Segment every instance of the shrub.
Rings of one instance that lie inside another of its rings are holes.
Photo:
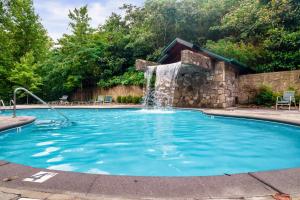
[[[142,97],[134,96],[133,98],[133,102],[131,103],[137,104],[141,103],[142,99]]]
[[[121,103],[122,102],[121,99],[123,97],[119,96],[117,98],[117,103]]]
[[[145,81],[143,72],[137,71],[133,68],[129,68],[128,71],[121,75],[112,77],[108,80],[100,80],[97,84],[99,87],[104,88],[108,88],[113,87],[119,85],[123,85],[128,86],[130,85],[141,86],[143,85]]]
[[[117,102],[120,103],[126,104],[129,103],[137,104],[141,103],[142,97],[137,96],[133,96],[129,95],[130,96],[118,96],[117,98]]]
[[[127,95],[127,103],[133,103],[133,98],[130,94],[128,97]]]
[[[276,100],[276,96],[277,96],[272,90],[270,87],[264,85],[260,87],[259,92],[256,96],[255,101],[257,105],[262,105],[271,106],[275,104]]]
[[[121,99],[121,103],[127,103],[127,97],[126,96],[122,96]]]
[[[265,53],[263,49],[258,46],[254,46],[254,45],[250,43],[239,42],[234,42],[227,39],[221,39],[216,42],[214,41],[208,40],[206,46],[206,47],[214,52],[224,56],[226,57],[233,58],[242,63],[245,64],[249,67],[253,66],[257,66],[259,65],[262,58]]]

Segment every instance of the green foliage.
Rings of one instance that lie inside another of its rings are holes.
[[[10,81],[17,87],[17,86],[21,86],[26,88],[31,91],[35,92],[39,90],[39,86],[41,86],[42,79],[39,75],[35,73],[36,67],[33,54],[34,53],[30,52],[26,54],[20,59],[20,62],[16,64],[13,70],[11,71],[10,76],[8,79]]]
[[[182,1],[174,0],[146,0],[143,6],[123,5],[122,9],[124,16],[112,13],[103,24],[100,24],[97,29],[91,28],[87,5],[69,12],[69,26],[71,30],[71,34],[65,34],[54,44],[48,37],[46,32],[33,8],[33,0],[0,0],[0,99],[9,100],[13,86],[24,86],[35,91],[44,98],[48,100],[56,99],[63,94],[71,93],[75,90],[99,86],[105,88],[120,85],[144,85],[144,73],[135,71],[132,67],[137,58],[155,61],[160,57],[162,49],[176,37],[181,38],[207,48],[224,56],[236,59],[259,72],[300,69],[300,1],[290,0],[275,1],[265,0],[189,0]],[[155,77],[151,81],[153,87]],[[136,100],[133,96],[131,101]],[[40,92],[37,88],[41,88]]]
[[[117,103],[129,104],[133,103],[131,104],[140,104],[142,100],[142,97],[134,96],[128,95],[130,96],[118,96],[117,99]]]
[[[256,96],[255,101],[257,105],[260,105],[271,106],[275,104],[277,95],[274,93],[270,87],[263,85],[259,88],[259,91],[257,95]]]
[[[133,98],[130,94],[128,97],[127,95],[127,103],[132,103],[133,102]]]
[[[116,103],[121,103],[121,101],[122,97],[120,96],[118,96],[116,100],[118,102]]]
[[[122,96],[121,99],[121,103],[127,103],[127,97],[126,96]]]
[[[141,72],[133,70],[130,70],[119,76],[115,76],[108,80],[101,80],[98,82],[98,86],[104,88],[112,87],[118,85],[131,85],[142,86],[144,83],[144,76],[143,72]]]
[[[254,66],[256,71],[260,72],[264,72],[299,69],[300,67],[300,50],[299,52],[300,44],[300,1],[288,0],[281,1],[251,0],[241,0],[238,6],[233,7],[233,9],[224,16],[220,25],[211,27],[211,30],[219,31],[223,33],[227,44],[230,37],[230,43],[233,43],[237,48],[233,51],[231,50],[234,46],[229,47],[229,51],[226,53],[223,40],[214,43],[212,42],[208,43],[208,47],[212,49],[221,49],[221,52],[230,57],[236,58],[250,66]],[[246,44],[246,51],[242,48],[241,44]]]
[[[266,62],[259,67],[258,71],[265,72],[272,71],[291,70],[300,69],[300,30],[292,32],[287,31],[281,28],[281,29],[276,28],[268,31],[268,37],[263,42],[263,46],[266,51]]]
[[[135,104],[140,104],[142,101],[142,97],[134,96],[133,95],[132,103]]]
[[[263,51],[260,47],[256,47],[252,44],[250,43],[238,42],[240,43],[233,42],[229,40],[223,39],[222,39],[216,42],[209,40],[206,45],[207,47],[213,51],[226,57],[230,57],[235,59],[245,64],[250,67],[253,67],[254,70],[257,65],[257,60],[264,59],[262,58],[265,53]]]
[[[0,0],[0,39],[1,43],[0,48],[0,99],[9,100],[11,97],[13,87],[19,86],[23,86],[36,91],[37,87],[41,85],[41,78],[37,73],[37,64],[44,61],[48,53],[51,42],[47,35],[46,31],[43,27],[38,16],[34,12],[32,0]]]
[[[43,78],[44,86],[43,91],[45,92],[44,95],[47,99],[56,99],[63,94],[72,92],[78,88],[92,87],[96,85],[98,79],[101,74],[105,73],[105,70],[99,67],[99,61],[104,52],[106,45],[94,34],[94,30],[91,28],[89,23],[90,19],[87,8],[86,6],[81,8],[70,11],[69,15],[72,34],[68,35],[65,34],[58,42],[58,47],[54,49],[44,63],[39,67],[40,74],[44,74]]]

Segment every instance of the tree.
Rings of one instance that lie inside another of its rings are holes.
[[[247,64],[254,67],[259,72],[264,72],[285,70],[300,69],[299,51],[300,45],[299,41],[300,21],[300,2],[292,0],[279,1],[261,0],[242,0],[240,4],[233,9],[224,16],[220,25],[210,28],[212,29],[224,33],[224,39],[216,43],[212,42],[208,44],[208,48],[215,49],[221,48],[225,39],[229,43],[236,43],[232,46],[229,45],[225,53],[230,57],[234,57],[238,59],[237,54],[246,58],[247,56]],[[235,48],[241,44],[247,44],[247,51],[243,48]],[[252,54],[247,53],[252,51]]]
[[[46,57],[51,44],[46,31],[41,24],[38,16],[34,12],[32,0],[0,0],[0,38],[1,42],[0,49],[0,98],[6,100],[10,99],[12,92],[12,87],[16,84],[9,80],[12,72],[23,57],[27,54],[32,54],[35,63],[42,62]],[[21,68],[17,70],[21,72]]]
[[[10,75],[11,76],[7,79],[13,83],[14,87],[18,87],[19,86],[24,87],[29,90],[33,92],[35,92],[39,91],[41,84],[42,80],[40,76],[35,72],[36,68],[34,57],[32,52],[27,52],[20,60],[20,62],[15,64],[15,68],[11,71]],[[27,104],[28,102],[28,95],[27,97]]]
[[[52,51],[48,58],[40,67],[40,74],[45,74],[43,82],[44,82],[44,91],[47,91],[52,94],[51,98],[56,98],[64,93],[69,93],[78,88],[92,87],[96,85],[101,70],[99,66],[100,58],[104,48],[104,44],[95,34],[89,23],[90,19],[88,12],[87,6],[85,6],[69,12],[70,24],[72,34],[64,34],[58,43],[58,47]],[[57,80],[56,82],[52,83],[53,80]]]

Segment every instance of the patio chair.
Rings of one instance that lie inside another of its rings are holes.
[[[68,95],[64,95],[60,98],[59,99],[61,104],[68,104],[69,103],[67,99],[68,99]]]
[[[112,103],[112,96],[105,96],[104,99],[104,103]]]
[[[102,95],[98,95],[97,100],[94,101],[94,105],[98,103],[100,103],[98,104],[104,103],[104,96]]]
[[[285,91],[282,97],[280,97],[278,96],[276,100],[276,111],[278,108],[278,106],[289,106],[289,111],[293,102],[296,108],[295,92],[296,91]]]

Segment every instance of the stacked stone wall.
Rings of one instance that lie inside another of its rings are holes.
[[[183,107],[198,107],[221,108],[229,107],[235,105],[236,97],[238,92],[237,87],[236,70],[231,66],[222,62],[217,62],[212,68],[211,70],[208,70],[191,65],[186,65],[182,67],[183,70],[178,74],[177,81],[177,85],[174,100],[174,106]]]
[[[263,73],[255,74],[241,75],[238,80],[238,102],[241,104],[253,103],[258,92],[260,87],[263,85],[270,87],[274,92],[281,93],[286,90],[292,89],[296,90],[297,93],[300,94],[300,70],[295,70],[291,71],[285,71],[279,72]]]

